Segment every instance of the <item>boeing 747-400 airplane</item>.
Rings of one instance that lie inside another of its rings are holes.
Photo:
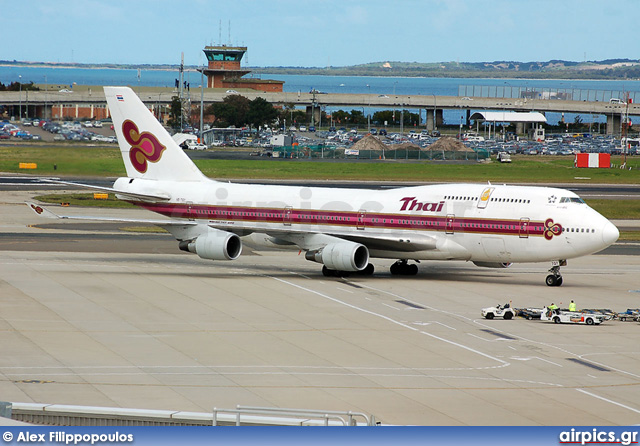
[[[619,237],[618,229],[571,191],[558,188],[470,184],[448,184],[398,188],[386,190],[360,190],[335,188],[237,184],[212,180],[203,175],[131,89],[124,87],[104,87],[106,97],[128,176],[117,179],[112,188],[104,188],[118,197],[146,209],[167,216],[169,220],[143,220],[165,228],[179,241],[179,248],[210,260],[236,260],[242,253],[242,237],[250,236],[256,241],[273,246],[292,247],[305,251],[305,259],[323,264],[323,275],[374,274],[370,258],[392,259],[391,274],[412,275],[418,272],[417,265],[408,261],[449,260],[471,261],[479,267],[502,268],[516,262],[552,262],[545,284],[556,287],[562,284],[560,269],[568,259],[595,253],[613,244]],[[116,221],[124,220],[86,217],[60,217],[33,203],[27,203],[37,212],[51,217]]]

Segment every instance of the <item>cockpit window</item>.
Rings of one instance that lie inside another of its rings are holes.
[[[563,197],[560,199],[560,203],[575,203],[584,204],[585,202],[581,198],[577,197]]]

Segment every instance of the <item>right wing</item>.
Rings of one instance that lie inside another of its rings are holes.
[[[120,218],[97,216],[77,216],[59,215],[50,210],[35,203],[28,201],[24,203],[37,214],[43,217],[54,219],[65,219],[72,220],[95,221],[114,222],[131,223],[143,223],[156,225],[164,227],[173,226],[197,226],[196,222],[186,220],[182,221],[163,219],[158,219],[154,220],[150,219],[138,219]]]

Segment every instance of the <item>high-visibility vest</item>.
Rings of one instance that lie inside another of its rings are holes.
[[[572,312],[576,311],[576,304],[572,302],[569,305],[569,311],[573,311]]]

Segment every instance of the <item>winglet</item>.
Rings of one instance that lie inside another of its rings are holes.
[[[31,202],[26,202],[24,203],[37,214],[43,217],[56,219],[60,219],[64,217],[62,217],[43,207],[35,203]]]

